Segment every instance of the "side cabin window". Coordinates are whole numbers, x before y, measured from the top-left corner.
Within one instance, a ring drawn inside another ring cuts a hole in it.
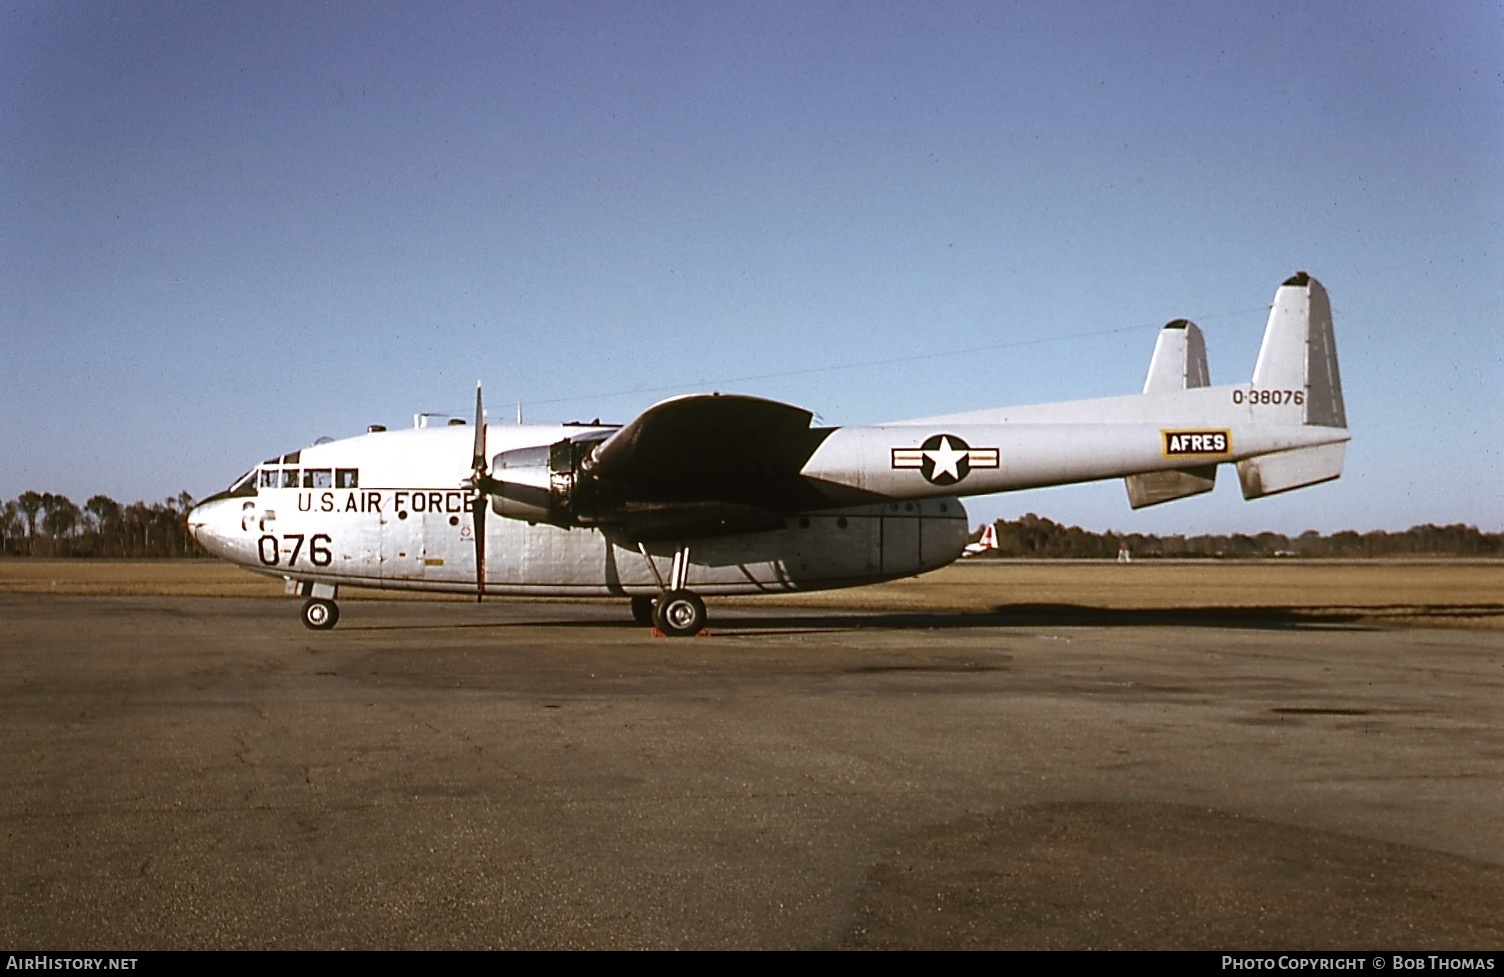
[[[282,473],[281,487],[288,488],[297,488],[299,484],[299,470],[295,468],[284,469]]]
[[[323,489],[332,488],[334,484],[332,469],[313,469],[303,469],[302,488]]]
[[[358,469],[351,468],[335,469],[335,478],[334,487],[343,489],[348,488],[358,488]]]

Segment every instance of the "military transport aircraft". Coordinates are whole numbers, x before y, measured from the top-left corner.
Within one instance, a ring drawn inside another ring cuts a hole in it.
[[[938,416],[863,427],[817,427],[809,410],[745,395],[699,394],[664,400],[625,425],[505,425],[485,423],[479,384],[473,428],[461,420],[327,441],[267,460],[188,514],[189,530],[208,551],[249,569],[285,578],[289,592],[306,598],[301,619],[311,629],[334,627],[340,585],[466,593],[628,598],[635,618],[675,637],[700,633],[707,618],[701,595],[757,594],[844,587],[914,575],[952,563],[966,548],[969,522],[958,497],[1122,477],[1134,509],[1210,491],[1219,463],[1235,463],[1245,499],[1257,498],[1338,478],[1348,438],[1329,303],[1322,285],[1302,271],[1277,290],[1251,384],[1211,387],[1201,331],[1186,320],[1171,321],[1159,334],[1142,394]]]

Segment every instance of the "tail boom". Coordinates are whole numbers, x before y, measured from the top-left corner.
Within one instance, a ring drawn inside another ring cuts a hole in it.
[[[1275,296],[1252,383],[1211,387],[1201,330],[1183,319],[1169,323],[1161,332],[1142,395],[993,409],[832,431],[807,461],[800,474],[834,494],[854,490],[865,497],[895,499],[984,494],[1124,477],[1131,506],[1137,508],[1211,491],[1218,464],[1235,463],[1245,498],[1253,499],[1335,479],[1341,475],[1348,432],[1337,363],[1330,304],[1323,286],[1303,271],[1285,282]]]

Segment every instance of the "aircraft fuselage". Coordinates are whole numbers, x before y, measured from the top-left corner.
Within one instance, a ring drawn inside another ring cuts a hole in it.
[[[374,433],[314,446],[261,464],[240,488],[196,507],[193,514],[194,535],[211,553],[250,569],[300,582],[466,593],[477,589],[472,513],[477,497],[464,483],[471,427],[457,426]],[[954,562],[966,544],[967,516],[958,498],[946,497],[834,508],[786,516],[780,529],[637,545],[605,528],[567,528],[513,519],[490,519],[486,528],[485,591],[489,594],[564,596],[656,595],[670,574],[676,549],[687,543],[690,555],[689,584],[705,594],[750,594],[845,587],[917,574]],[[488,425],[487,437],[494,450],[545,444],[593,430],[579,427]]]

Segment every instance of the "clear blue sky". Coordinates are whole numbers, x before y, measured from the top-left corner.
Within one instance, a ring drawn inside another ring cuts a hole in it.
[[[1504,11],[1497,2],[1197,3],[79,3],[21,0],[0,6],[0,498],[31,489],[130,501],[215,491],[259,459],[378,422],[406,426],[416,410],[468,412],[476,378],[484,379],[494,418],[625,420],[665,395],[722,388],[795,402],[835,425],[1139,390],[1158,326],[1180,315],[1198,319],[1207,335],[1213,383],[1248,378],[1274,288],[1298,268],[1315,273],[1331,291],[1353,440],[1341,482],[1248,504],[1226,470],[1214,495],[1132,514],[1120,482],[971,500],[972,523],[1032,511],[1095,529],[1196,532],[1400,529],[1425,521],[1504,529]]]

